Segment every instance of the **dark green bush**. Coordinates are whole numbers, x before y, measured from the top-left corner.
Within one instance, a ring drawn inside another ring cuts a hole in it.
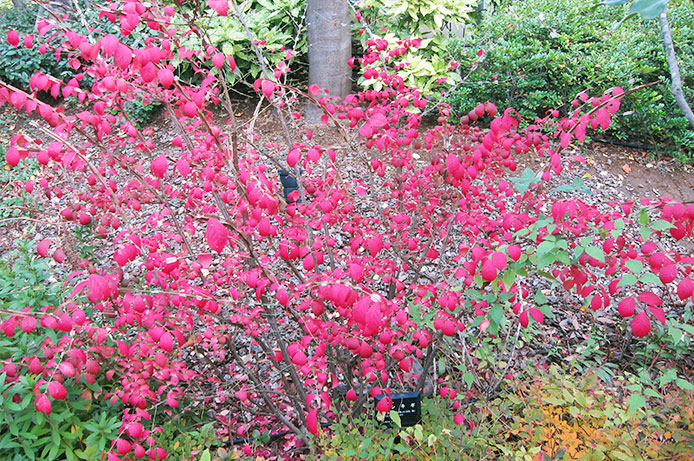
[[[74,75],[74,71],[69,67],[66,60],[57,61],[53,53],[40,54],[38,39],[32,49],[27,49],[21,45],[17,48],[10,45],[6,39],[6,30],[13,29],[18,31],[21,38],[28,33],[36,34],[34,29],[37,10],[37,6],[29,3],[26,8],[22,10],[10,9],[0,10],[0,79],[6,82],[23,89],[28,89],[29,77],[39,70],[62,80],[69,79]]]
[[[525,0],[509,3],[484,19],[469,38],[452,41],[452,54],[469,66],[477,57],[476,52],[481,48],[485,49],[486,58],[468,80],[446,98],[457,114],[463,115],[480,102],[491,101],[501,106],[510,106],[529,119],[545,115],[547,110],[557,108],[565,110],[579,92],[586,90],[594,94],[616,86],[628,89],[643,83],[657,82],[654,86],[644,89],[625,99],[619,116],[614,118],[608,134],[624,141],[652,144],[664,144],[684,152],[694,152],[694,134],[678,108],[669,90],[669,73],[657,21],[644,22],[639,18],[631,18],[615,29],[615,25],[624,17],[626,9],[619,7],[607,7],[577,0]],[[669,16],[688,99],[694,102],[694,9],[688,2],[670,1]]]

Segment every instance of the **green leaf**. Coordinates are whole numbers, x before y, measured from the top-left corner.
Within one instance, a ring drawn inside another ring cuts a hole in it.
[[[659,380],[659,384],[661,388],[666,385],[677,379],[677,373],[676,369],[672,368],[668,368],[660,378]]]
[[[683,333],[680,329],[675,327],[676,326],[671,326],[668,330],[668,334],[670,335],[673,340],[674,344],[676,344],[680,342],[682,338],[683,334]]]
[[[680,378],[676,378],[675,382],[678,387],[683,390],[690,391],[694,390],[694,385],[688,381],[684,379]]]
[[[629,407],[629,414],[646,406],[646,400],[644,396],[640,394],[632,394],[629,399],[628,403]]]
[[[512,269],[508,269],[504,274],[502,278],[502,280],[506,289],[506,290],[510,290],[514,283],[517,275],[516,271]]]
[[[639,225],[644,226],[648,224],[650,220],[650,219],[646,210],[647,209],[642,209],[639,216],[638,223]]]
[[[590,256],[596,259],[601,262],[605,262],[605,255],[604,251],[600,248],[595,246],[588,246],[586,249],[586,253]]]
[[[641,15],[643,19],[647,20],[654,19],[660,16],[667,6],[668,0],[634,0],[630,9],[630,13],[637,13]]]
[[[643,268],[644,267],[642,262],[638,260],[630,260],[625,263],[625,264],[628,269],[635,274],[639,274],[642,272]]]
[[[502,307],[498,305],[493,305],[488,314],[490,319],[494,324],[499,325],[502,321],[504,317],[504,311]]]
[[[647,284],[654,284],[660,286],[662,286],[662,282],[660,280],[658,276],[651,272],[647,272],[640,276],[638,280],[642,283]]]
[[[661,396],[658,392],[651,388],[647,388],[644,390],[644,394],[649,396],[651,397],[660,398]]]
[[[637,278],[632,274],[625,274],[620,281],[617,286],[618,287],[627,286],[631,286],[637,283]]]
[[[674,225],[670,222],[660,219],[651,223],[650,228],[657,231],[660,231],[676,227],[675,225]]]
[[[546,303],[546,298],[543,292],[539,289],[538,289],[535,294],[534,299],[538,305],[541,305]]]
[[[399,415],[396,410],[391,410],[389,413],[389,415],[392,421],[399,427],[401,427],[401,419]]]
[[[464,373],[463,377],[466,384],[470,389],[473,386],[474,382],[474,376],[472,373],[468,372],[466,373]]]
[[[516,189],[522,196],[531,185],[539,182],[541,179],[536,177],[532,169],[526,168],[522,173],[521,177],[517,178],[511,178],[514,183],[515,183]]]
[[[644,241],[645,241],[649,240],[652,233],[652,231],[650,228],[646,227],[642,227],[639,229],[639,233]]]

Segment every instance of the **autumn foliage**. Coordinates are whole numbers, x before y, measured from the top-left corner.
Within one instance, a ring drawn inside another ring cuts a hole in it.
[[[282,433],[282,453],[291,456],[306,448],[338,412],[370,408],[379,394],[378,411],[389,412],[392,392],[423,388],[433,359],[442,341],[474,341],[472,330],[490,335],[543,323],[552,311],[529,290],[528,278],[541,277],[553,288],[574,293],[593,311],[604,310],[624,319],[624,329],[641,338],[668,319],[667,306],[693,296],[692,258],[663,247],[660,241],[692,236],[694,206],[671,202],[667,197],[598,207],[585,202],[576,194],[552,190],[560,173],[582,158],[561,155],[570,142],[585,140],[587,130],[607,127],[625,92],[620,87],[598,96],[579,95],[566,115],[555,111],[527,126],[514,111],[483,102],[460,122],[449,120],[443,106],[433,127],[422,126],[422,113],[433,104],[386,70],[388,58],[373,41],[354,65],[385,84],[383,91],[365,90],[338,101],[318,97],[317,87],[305,93],[285,84],[293,53],[288,49],[281,67],[267,70],[255,86],[261,105],[271,104],[286,132],[282,142],[265,142],[253,125],[238,125],[223,77],[235,69],[234,59],[211,46],[191,18],[159,2],[126,1],[103,8],[102,17],[120,27],[122,35],[84,34],[43,21],[35,38],[6,32],[12,46],[42,47],[81,72],[67,83],[39,73],[31,78],[31,94],[0,82],[0,102],[37,119],[36,128],[14,135],[4,160],[13,167],[32,157],[42,165],[40,177],[23,185],[26,191],[60,204],[59,215],[47,217],[68,226],[91,226],[107,256],[96,265],[77,256],[58,238],[39,242],[38,255],[58,261],[67,275],[65,304],[8,313],[1,319],[4,334],[30,334],[43,355],[3,365],[10,381],[24,374],[37,374],[35,410],[50,415],[52,402],[65,398],[64,382],[92,383],[102,376],[117,386],[100,397],[123,407],[121,432],[107,453],[109,460],[167,456],[154,439],[153,409],[175,415],[183,402],[214,409],[220,438],[247,438],[256,428]],[[131,98],[163,102],[178,132],[164,140],[151,129],[136,127],[122,109]],[[299,112],[308,98],[324,108],[323,122],[343,135],[341,145],[316,145]],[[538,155],[546,162],[542,171],[516,174],[516,155]],[[197,71],[195,83],[178,77],[174,62],[186,59]],[[299,187],[285,200],[277,170],[287,170]],[[76,100],[77,112],[45,103],[45,94]],[[210,0],[209,7],[222,16],[234,13],[234,3]],[[199,34],[203,49],[186,49],[185,35]],[[137,47],[124,42],[133,32],[145,37]],[[56,34],[62,42],[49,49],[41,40]],[[449,416],[464,422],[459,404]],[[401,49],[416,49],[417,44],[403,39]]]

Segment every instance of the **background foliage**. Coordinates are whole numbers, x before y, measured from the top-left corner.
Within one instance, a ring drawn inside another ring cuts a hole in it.
[[[603,6],[570,0],[526,0],[519,2],[511,2],[485,18],[475,29],[471,36],[449,42],[453,55],[464,63],[462,69],[478,57],[474,54],[480,47],[485,49],[486,59],[467,81],[450,94],[446,100],[462,116],[481,101],[489,100],[499,105],[512,107],[531,120],[555,108],[569,109],[568,104],[581,90],[602,91],[615,86],[630,88],[643,83],[658,83],[626,98],[622,104],[623,110],[610,127],[608,134],[623,141],[647,143],[666,143],[691,152],[694,148],[694,134],[677,107],[669,89],[669,74],[656,20],[643,22],[639,17],[629,19],[615,29],[615,25],[625,16],[628,8]],[[679,58],[686,94],[689,100],[694,100],[694,9],[689,2],[671,2],[668,10],[673,35]]]

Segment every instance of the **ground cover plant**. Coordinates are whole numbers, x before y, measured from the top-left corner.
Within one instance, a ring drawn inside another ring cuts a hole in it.
[[[328,438],[341,436],[340,417],[356,420],[375,413],[394,418],[392,393],[416,390],[441,397],[427,401],[440,424],[457,440],[480,441],[493,418],[481,417],[468,398],[492,399],[506,388],[515,355],[553,314],[543,291],[529,282],[541,278],[549,290],[570,293],[580,308],[610,318],[626,344],[644,344],[667,329],[688,345],[691,338],[692,258],[672,242],[692,237],[694,206],[661,198],[596,206],[582,201],[578,182],[555,188],[549,182],[582,158],[563,152],[573,141],[583,141],[590,129],[607,128],[631,89],[613,88],[599,95],[577,94],[566,117],[555,112],[529,126],[520,125],[517,112],[480,101],[463,122],[449,120],[449,109],[443,105],[433,126],[422,125],[422,112],[431,104],[387,67],[385,56],[417,51],[418,41],[403,39],[384,56],[384,42],[371,38],[354,66],[383,84],[336,101],[320,96],[320,88],[294,89],[281,81],[292,65],[293,50],[273,69],[259,59],[262,76],[254,84],[260,100],[249,124],[238,124],[225,79],[224,69],[234,71],[235,61],[200,34],[200,49],[185,46],[187,34],[195,33],[196,15],[166,4],[125,2],[102,7],[100,15],[120,29],[119,35],[95,29],[85,34],[43,20],[34,39],[56,34],[58,50],[78,74],[66,83],[40,71],[30,78],[30,93],[0,81],[0,102],[33,118],[30,128],[14,134],[3,157],[11,172],[35,161],[41,170],[35,179],[22,180],[21,190],[37,199],[49,199],[56,213],[43,221],[94,239],[89,251],[79,254],[69,231],[37,242],[36,255],[59,263],[66,275],[60,296],[47,303],[2,306],[2,331],[18,352],[2,357],[3,399],[33,400],[35,421],[55,423],[58,412],[86,409],[85,397],[97,395],[104,414],[84,426],[103,444],[96,444],[106,460],[183,458],[181,439],[197,448],[184,454],[209,458],[211,438],[237,444],[245,456],[288,457],[331,455]],[[549,422],[564,410],[542,407],[547,395],[584,426],[596,431],[605,420],[556,395],[555,377],[542,380],[540,396],[528,392],[528,400]],[[178,131],[163,142],[151,128],[136,126],[124,110],[127,102],[140,97],[160,104]],[[339,130],[343,140],[331,146],[316,145],[311,128],[301,124],[301,109],[307,99],[324,108],[323,123]],[[414,428],[375,451],[376,456],[413,448],[424,458],[446,448]],[[282,139],[261,141],[255,127],[266,104],[284,127]],[[94,454],[66,450],[63,428],[35,441],[50,450],[64,450],[67,458],[93,459]],[[535,153],[546,162],[542,169],[514,174],[517,153]],[[44,103],[39,96],[48,90],[79,101],[76,112]],[[183,59],[202,77],[197,85],[174,74],[174,62]],[[528,433],[529,420],[517,414],[505,433],[510,440]],[[236,2],[210,0],[207,5],[222,17],[239,12]],[[643,385],[628,399],[628,411],[648,411]],[[547,455],[558,455],[546,432],[529,435]],[[674,368],[667,379],[685,392],[692,389],[682,370]],[[12,47],[28,47],[26,36],[10,29],[5,38]],[[10,458],[33,449],[10,443],[0,447]],[[295,180],[295,189],[284,196],[279,171]],[[611,431],[600,442],[607,448],[624,445]],[[204,417],[215,421],[214,428],[196,426]],[[265,52],[262,41],[252,43],[259,58]],[[645,443],[670,443],[670,438],[651,438]],[[615,414],[624,410],[623,401],[610,407]],[[686,430],[675,431],[686,448]],[[683,424],[690,424],[691,414],[683,410]],[[485,456],[506,453],[494,447]],[[188,423],[197,429],[181,434]],[[143,41],[125,40],[136,33]]]

